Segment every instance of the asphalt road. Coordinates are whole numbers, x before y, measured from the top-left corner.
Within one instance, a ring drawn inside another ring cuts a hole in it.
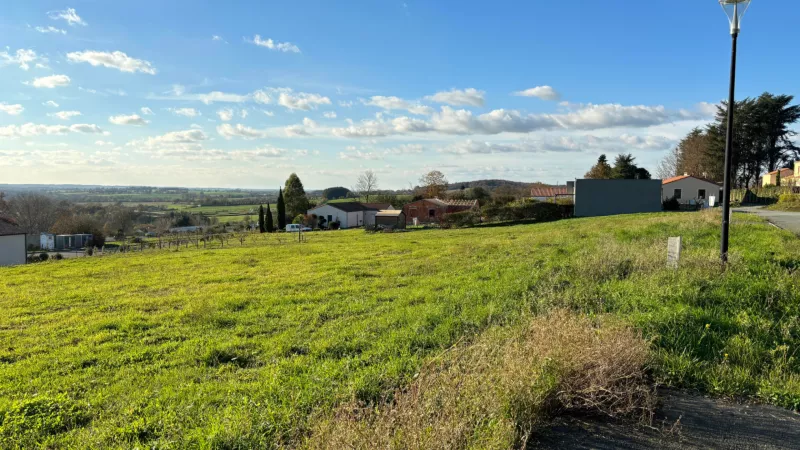
[[[757,214],[780,228],[800,234],[800,212],[791,212],[767,210],[760,206],[749,206],[734,208],[734,212],[741,212]]]
[[[800,415],[785,409],[766,405],[745,404],[709,398],[686,392],[668,390],[662,394],[662,405],[656,413],[651,427],[645,427],[598,417],[560,417],[549,426],[532,437],[528,449],[545,449],[556,448],[617,450],[615,449],[637,450],[661,449],[674,450],[697,449],[730,449],[734,450],[757,449],[800,449]]]

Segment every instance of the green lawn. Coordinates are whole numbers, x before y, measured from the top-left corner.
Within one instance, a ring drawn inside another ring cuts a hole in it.
[[[352,399],[374,401],[411,381],[422,364],[459,340],[515,322],[524,312],[536,313],[562,306],[590,315],[612,313],[643,330],[652,343],[652,374],[661,383],[698,388],[710,393],[748,395],[789,407],[800,408],[800,365],[795,354],[800,337],[800,241],[747,215],[734,215],[731,266],[722,274],[717,263],[719,217],[708,212],[637,215],[486,229],[433,230],[394,234],[369,234],[359,231],[308,233],[302,245],[276,234],[215,250],[192,249],[74,260],[0,269],[0,447],[103,448],[265,448],[298,443],[321,413]],[[677,272],[664,268],[667,236],[684,236],[683,264]]]

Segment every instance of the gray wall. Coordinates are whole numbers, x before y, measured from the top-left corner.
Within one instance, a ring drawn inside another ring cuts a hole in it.
[[[658,212],[662,210],[662,180],[611,180],[581,179],[576,181],[575,192],[575,217],[587,217],[652,212]]]

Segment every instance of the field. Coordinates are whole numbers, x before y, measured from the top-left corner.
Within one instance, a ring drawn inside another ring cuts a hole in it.
[[[731,265],[723,274],[717,262],[719,217],[707,212],[641,215],[481,229],[415,231],[401,234],[368,234],[361,231],[310,233],[302,244],[267,235],[225,249],[166,251],[140,255],[91,258],[0,269],[0,447],[90,448],[95,447],[220,448],[299,446],[338,406],[352,402],[380,402],[415,380],[420,371],[453,345],[474,342],[516,326],[525,318],[563,309],[591,318],[610,317],[639,329],[650,344],[647,369],[654,382],[722,395],[748,396],[794,409],[800,408],[800,363],[795,355],[800,336],[800,241],[748,215],[734,215]],[[679,271],[665,268],[667,236],[683,235],[685,247]]]

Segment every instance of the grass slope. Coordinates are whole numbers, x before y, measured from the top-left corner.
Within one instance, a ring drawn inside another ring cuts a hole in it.
[[[611,313],[640,328],[653,341],[652,370],[655,379],[673,385],[698,387],[712,393],[754,395],[783,406],[800,407],[800,367],[794,353],[800,336],[800,243],[791,234],[778,231],[751,217],[736,215],[732,231],[732,265],[723,275],[717,266],[718,218],[708,213],[676,213],[590,219],[492,229],[444,230],[372,235],[354,231],[309,234],[307,244],[279,243],[274,236],[218,250],[184,250],[0,269],[0,447],[103,447],[216,448],[267,447],[297,444],[313,425],[315,414],[351,400],[375,401],[409,383],[423,363],[461,339],[470,339],[488,327],[512,324],[524,313],[566,307],[591,315]],[[667,236],[682,235],[686,246],[680,271],[664,269]]]

